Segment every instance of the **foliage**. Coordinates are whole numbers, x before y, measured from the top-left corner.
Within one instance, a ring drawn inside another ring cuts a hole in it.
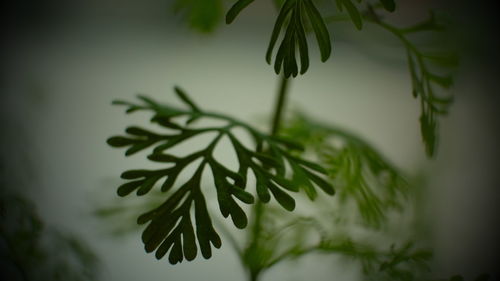
[[[330,125],[325,125],[311,119],[304,114],[296,114],[293,119],[289,121],[284,129],[284,134],[295,140],[302,142],[318,158],[319,164],[327,169],[330,180],[336,187],[340,202],[344,205],[350,201],[354,201],[363,222],[370,226],[378,228],[385,222],[388,211],[392,209],[401,210],[404,204],[404,200],[410,191],[410,186],[400,171],[391,164],[374,148],[365,141],[346,130]]]
[[[300,73],[304,74],[307,70],[309,66],[308,49],[303,20],[306,16],[316,36],[321,55],[321,59],[324,63],[329,57],[331,52],[331,46],[329,34],[321,15],[311,0],[287,0],[283,5],[278,16],[272,33],[271,38],[266,55],[266,61],[270,63],[273,49],[280,34],[283,25],[288,17],[288,21],[285,34],[277,53],[274,66],[275,72],[279,74],[283,65],[284,76],[287,78],[291,76],[295,77],[298,73],[297,63],[295,58],[297,45],[300,54],[301,68]]]
[[[383,261],[381,262],[377,273],[370,276],[371,280],[397,280],[406,281],[417,280],[420,270],[431,271],[428,263],[432,255],[432,251],[420,249],[415,249],[413,243],[409,242],[397,249],[395,245],[391,245],[390,249]]]
[[[425,51],[420,49],[415,43],[411,41],[411,36],[431,32],[438,32],[444,30],[445,26],[438,21],[434,13],[431,13],[428,19],[409,27],[399,28],[381,20],[372,9],[372,13],[369,17],[371,21],[395,35],[403,44],[406,50],[409,71],[412,83],[412,93],[415,98],[420,98],[421,111],[420,122],[421,134],[426,147],[426,152],[428,156],[433,156],[435,153],[437,142],[438,117],[447,114],[449,106],[453,100],[453,96],[436,92],[435,85],[445,89],[449,89],[453,83],[453,78],[448,72],[458,65],[458,58],[456,54],[452,52],[434,51]]]
[[[156,256],[159,260],[170,250],[169,261],[174,264],[182,261],[184,256],[187,260],[195,259],[197,252],[196,239],[203,256],[208,259],[211,255],[210,243],[218,249],[222,243],[212,224],[201,187],[202,174],[206,165],[211,169],[220,210],[224,217],[231,216],[234,225],[239,228],[245,228],[248,221],[244,211],[234,199],[250,205],[254,202],[254,196],[246,191],[248,171],[251,170],[256,179],[256,192],[261,202],[269,202],[272,194],[276,201],[286,210],[291,211],[295,208],[295,201],[287,192],[297,192],[302,189],[312,201],[317,195],[315,185],[331,196],[335,189],[319,175],[327,173],[321,166],[294,155],[292,150],[301,150],[302,146],[291,140],[286,138],[264,134],[247,124],[224,115],[203,111],[191,101],[181,89],[175,88],[177,95],[187,106],[189,110],[183,110],[159,104],[152,100],[143,96],[138,97],[145,103],[141,105],[120,101],[114,103],[127,106],[128,113],[140,110],[151,110],[154,114],[151,121],[175,133],[171,134],[159,134],[137,127],[126,128],[127,135],[108,138],[108,144],[115,147],[129,147],[125,154],[130,155],[156,144],[153,153],[147,157],[152,161],[173,164],[171,167],[158,170],[132,170],[124,172],[121,177],[130,181],[118,187],[118,195],[125,196],[136,190],[138,196],[148,193],[159,180],[166,177],[161,187],[162,192],[169,191],[182,171],[197,159],[202,159],[195,172],[190,179],[184,182],[163,204],[139,217],[137,221],[140,225],[150,222],[143,233],[142,237],[147,253],[156,250]],[[182,142],[201,134],[215,131],[216,135],[206,148],[180,158],[163,152]],[[228,137],[238,158],[239,166],[238,171],[234,171],[220,163],[213,154],[215,148],[222,137]],[[226,125],[219,127],[191,128],[190,124],[201,118],[213,118],[225,121]],[[254,140],[256,148],[248,149],[231,130],[236,127],[244,129]],[[193,204],[196,224],[196,238],[190,212]],[[177,121],[181,117],[189,119],[183,125]]]
[[[203,33],[208,33],[214,31],[222,17],[223,12],[222,1],[220,0],[176,0],[174,6],[174,11],[182,15],[186,20],[191,28],[192,28]]]
[[[435,51],[423,51],[411,40],[411,36],[432,32],[439,32],[445,30],[445,26],[432,12],[428,19],[411,26],[401,28],[384,21],[379,14],[381,9],[390,12],[394,12],[396,8],[395,2],[391,0],[382,0],[378,3],[373,3],[369,1],[335,0],[338,12],[342,13],[346,11],[348,16],[347,20],[351,20],[357,29],[361,30],[365,21],[379,26],[392,33],[402,42],[405,49],[412,85],[413,96],[420,99],[421,114],[420,119],[420,130],[426,149],[427,156],[431,156],[435,154],[438,138],[437,134],[439,117],[446,115],[453,98],[450,94],[445,95],[436,91],[435,86],[448,89],[452,86],[453,80],[448,70],[455,68],[458,63],[457,55],[451,52]],[[321,55],[321,61],[325,62],[330,56],[332,47],[329,33],[326,24],[330,18],[339,18],[335,15],[324,18],[312,0],[288,0],[276,2],[281,9],[276,19],[266,54],[266,61],[270,64],[272,60],[272,55],[280,34],[285,33],[277,50],[274,62],[274,70],[278,75],[283,70],[285,77],[295,76],[299,73],[303,74],[309,69],[309,49],[306,36],[312,26]],[[210,31],[214,29],[220,17],[221,4],[219,0],[178,0],[178,7],[189,7],[189,22],[196,29],[203,31]],[[226,24],[232,23],[236,18],[254,0],[237,0],[226,14]],[[300,58],[300,72],[297,61],[297,50]],[[366,8],[362,9],[360,4],[366,4]],[[204,5],[194,5],[199,2]]]
[[[314,217],[307,217],[288,212],[295,210],[295,198],[289,194],[303,190],[310,200],[317,198],[317,187],[332,196],[336,187],[339,199],[337,203],[341,207],[353,204],[361,221],[372,230],[379,230],[388,220],[389,211],[402,211],[412,188],[399,170],[363,139],[341,128],[321,123],[301,114],[282,124],[280,135],[263,133],[246,123],[226,115],[202,110],[180,88],[175,88],[176,95],[186,104],[187,110],[160,104],[144,96],[139,96],[141,104],[119,101],[114,104],[127,106],[127,113],[138,111],[153,111],[151,122],[167,130],[166,134],[133,126],[126,129],[127,136],[116,136],[108,139],[108,144],[114,147],[127,147],[126,156],[154,146],[148,159],[168,166],[157,170],[132,170],[122,173],[121,177],[129,181],[118,187],[118,195],[125,196],[135,191],[138,196],[150,193],[158,182],[165,178],[157,194],[166,200],[147,205],[151,209],[138,217],[138,224],[147,224],[142,237],[147,252],[155,251],[158,260],[169,252],[169,260],[172,264],[196,258],[199,247],[204,258],[211,257],[212,246],[219,249],[221,240],[213,224],[203,188],[215,188],[220,213],[226,218],[230,216],[236,228],[247,228],[247,240],[244,246],[239,245],[229,232],[227,236],[253,281],[263,272],[284,260],[298,258],[313,252],[336,254],[359,261],[369,280],[418,280],[420,271],[427,270],[431,252],[414,246],[412,242],[385,250],[363,241],[356,241],[347,233],[331,233]],[[319,7],[324,2],[309,0],[274,0],[279,10],[265,56],[267,63],[271,64],[274,51],[274,70],[284,78],[275,117],[279,121],[282,108],[282,93],[286,94],[287,79],[305,73],[309,67],[309,47],[306,34],[314,33],[323,63],[331,56],[332,44],[327,23],[332,19],[350,20],[359,31],[367,23],[374,24],[393,34],[402,42],[406,51],[414,98],[420,98],[421,109],[420,128],[427,155],[432,157],[436,152],[438,117],[446,114],[452,100],[452,95],[441,96],[433,87],[451,88],[452,78],[447,72],[458,64],[453,53],[423,51],[410,36],[431,31],[441,31],[443,27],[432,13],[429,19],[410,27],[401,28],[384,21],[381,14],[395,11],[396,3],[392,0],[369,1],[335,0],[336,13],[326,18],[321,14],[329,11],[328,7]],[[220,17],[220,0],[177,0],[177,5],[187,15],[188,21],[194,28],[206,32],[214,29]],[[180,144],[203,135],[214,135],[203,149],[192,152],[185,156],[177,156],[167,151]],[[229,140],[238,161],[237,169],[225,166],[213,154],[222,139]],[[225,18],[227,25],[233,22],[254,0],[237,0],[228,11]],[[235,129],[243,130],[254,141],[250,148],[234,133]],[[194,126],[207,118],[222,121],[222,126]],[[195,165],[195,168],[189,179],[177,184],[180,173]],[[255,178],[255,192],[247,191],[249,170]],[[102,216],[120,213],[124,208],[110,209],[100,209]],[[240,202],[251,206],[252,218],[250,222]],[[206,167],[210,169],[213,182],[207,181],[203,176]],[[276,209],[268,204],[271,196],[283,207]],[[315,162],[305,160],[306,155],[315,157]],[[341,215],[348,216],[346,207]]]
[[[99,267],[98,258],[87,244],[73,235],[67,234],[45,226],[43,221],[38,215],[32,202],[23,196],[12,192],[1,186],[0,191],[0,242],[3,246],[0,250],[0,260],[2,267],[0,278],[7,280],[60,280],[91,281],[97,279]]]

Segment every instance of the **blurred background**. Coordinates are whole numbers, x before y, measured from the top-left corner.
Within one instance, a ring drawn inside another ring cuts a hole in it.
[[[172,0],[129,1],[100,1],[18,0],[3,9],[2,78],[0,86],[2,135],[2,184],[32,200],[39,216],[47,225],[75,235],[87,243],[100,262],[100,280],[120,281],[149,280],[243,280],[245,276],[234,254],[225,243],[210,260],[199,259],[173,266],[144,252],[138,233],[118,238],[109,235],[102,223],[92,215],[97,205],[115,197],[119,173],[148,164],[141,157],[124,158],[122,152],[111,148],[104,142],[109,136],[120,134],[127,125],[144,123],[145,116],[133,117],[123,115],[123,109],[111,106],[113,99],[132,100],[137,93],[143,93],[165,103],[179,104],[173,93],[174,85],[182,86],[202,108],[226,113],[264,128],[273,108],[279,80],[272,68],[265,63],[264,56],[276,13],[272,1],[257,1],[244,10],[232,25],[221,22],[211,34],[192,31],[180,13],[174,14]],[[411,86],[404,53],[397,40],[368,24],[358,33],[350,22],[329,25],[333,43],[332,58],[321,64],[315,44],[310,44],[311,66],[309,72],[292,80],[288,109],[300,109],[317,119],[338,124],[362,136],[377,148],[392,162],[410,175],[423,175],[427,181],[426,214],[432,229],[435,253],[434,268],[435,276],[444,277],[459,273],[469,280],[485,271],[499,278],[495,260],[499,260],[498,231],[499,216],[498,131],[498,37],[494,29],[498,24],[490,4],[459,1],[418,1],[402,0],[398,2],[399,14],[389,17],[392,22],[403,25],[424,19],[431,7],[449,15],[453,22],[451,45],[460,53],[461,60],[453,89],[456,98],[449,115],[441,121],[439,150],[436,159],[426,159],[419,131],[419,102],[411,97]],[[291,262],[266,273],[263,280],[331,280],[334,275],[340,280],[356,280],[357,275],[327,259],[314,255],[298,263]],[[226,1],[223,12],[233,3]],[[58,246],[48,248],[57,252]]]

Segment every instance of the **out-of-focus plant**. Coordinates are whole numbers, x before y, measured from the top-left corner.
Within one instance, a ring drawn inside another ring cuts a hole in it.
[[[36,207],[39,197],[33,195],[32,190],[40,192],[36,170],[33,166],[33,147],[23,133],[22,127],[11,119],[5,118],[4,112],[0,112],[0,122],[3,126],[3,137],[0,141],[0,280],[11,281],[45,281],[50,280],[65,281],[69,280],[82,281],[96,281],[100,279],[101,264],[91,245],[76,234],[67,232],[48,224],[40,214]]]
[[[248,122],[218,112],[208,111],[197,105],[186,93],[177,86],[174,91],[185,106],[181,108],[163,104],[144,96],[139,96],[140,102],[118,101],[113,103],[125,107],[127,113],[145,111],[152,114],[151,120],[157,130],[133,126],[126,128],[126,135],[110,137],[106,142],[112,147],[126,147],[126,156],[145,150],[149,151],[147,159],[165,165],[157,170],[139,169],[126,171],[120,176],[127,181],[118,187],[118,195],[124,197],[135,191],[138,196],[148,195],[153,201],[146,201],[144,212],[136,219],[139,225],[147,224],[141,236],[147,252],[155,252],[158,260],[167,255],[171,264],[195,259],[199,249],[203,257],[211,258],[213,246],[218,249],[223,241],[218,232],[225,231],[223,237],[232,244],[251,280],[258,280],[264,272],[285,260],[296,259],[313,252],[337,254],[360,262],[366,277],[373,280],[416,280],[428,269],[431,252],[424,247],[418,247],[406,237],[383,246],[369,240],[356,238],[345,225],[360,227],[369,231],[383,233],[393,213],[402,213],[410,206],[408,198],[412,196],[412,187],[405,175],[363,139],[335,126],[310,119],[306,114],[298,114],[289,119],[284,117],[285,102],[289,91],[289,81],[299,74],[304,75],[310,67],[308,34],[313,32],[323,63],[329,59],[333,48],[328,26],[350,20],[359,31],[366,23],[379,26],[399,39],[406,51],[413,96],[418,99],[421,107],[420,128],[426,153],[430,157],[436,154],[438,118],[446,113],[452,100],[451,93],[435,90],[437,86],[448,90],[452,84],[451,70],[457,65],[456,55],[446,50],[423,50],[411,36],[444,31],[444,27],[435,16],[409,27],[397,27],[384,20],[385,14],[397,11],[397,4],[392,0],[369,1],[335,0],[333,5],[327,1],[301,0],[275,0],[278,11],[265,57],[270,65],[274,60],[274,70],[281,78],[269,134],[257,129]],[[190,26],[201,31],[212,31],[217,25],[222,7],[220,1],[178,0],[176,6],[186,17]],[[295,211],[296,204],[306,204],[303,194],[311,201],[331,199],[336,191],[338,199],[331,201],[337,215],[329,219],[322,216],[318,202],[318,212],[312,215],[302,215]],[[214,224],[214,214],[207,202],[212,190],[222,217],[230,217],[235,227],[246,230],[245,242],[239,241],[223,223]],[[226,24],[232,23],[254,0],[239,0],[226,12]],[[204,137],[208,139],[205,146],[181,156],[174,152],[177,146]],[[234,166],[225,165],[217,157],[215,151],[223,144],[225,150],[233,152],[238,163]],[[113,218],[125,211],[129,213],[131,207],[106,207],[96,211],[102,217]],[[187,180],[179,176],[182,172],[191,173]]]
[[[99,264],[98,258],[87,243],[72,234],[63,233],[53,228],[46,226],[43,221],[38,215],[32,202],[23,196],[12,192],[1,186],[0,191],[0,260],[2,269],[0,276],[2,280],[20,280],[33,281],[58,280],[93,281],[98,280]]]

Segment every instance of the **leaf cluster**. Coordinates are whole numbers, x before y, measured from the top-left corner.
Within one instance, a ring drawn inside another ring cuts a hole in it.
[[[325,125],[315,121],[303,114],[297,114],[284,129],[283,133],[288,136],[304,143],[318,158],[319,163],[327,170],[332,183],[336,186],[338,197],[341,203],[355,202],[362,221],[368,225],[377,228],[387,219],[387,213],[391,210],[399,210],[403,208],[404,200],[410,190],[410,186],[400,171],[397,169],[374,148],[365,141],[346,130],[329,125]]]
[[[304,149],[301,145],[287,138],[264,134],[247,124],[222,114],[203,111],[180,88],[175,88],[176,93],[189,109],[183,110],[160,104],[144,96],[138,96],[144,104],[136,104],[120,101],[114,103],[127,106],[128,113],[140,110],[147,110],[155,113],[150,120],[173,134],[162,134],[134,126],[126,129],[127,136],[110,137],[107,141],[112,147],[129,147],[124,154],[131,155],[154,145],[152,153],[148,156],[149,160],[170,165],[169,167],[157,170],[128,170],[120,176],[127,181],[118,188],[118,195],[125,196],[135,191],[138,196],[148,194],[159,180],[165,179],[160,188],[162,192],[171,191],[164,203],[138,217],[137,222],[141,224],[149,223],[141,236],[147,252],[156,251],[156,257],[160,260],[170,249],[169,260],[172,264],[180,262],[185,258],[192,261],[197,255],[197,242],[203,256],[208,259],[211,255],[211,245],[217,248],[221,247],[221,241],[212,224],[201,185],[203,172],[207,166],[211,170],[218,203],[221,214],[225,217],[230,216],[235,226],[239,228],[245,228],[249,220],[237,201],[247,204],[254,204],[254,195],[246,190],[249,171],[253,173],[256,180],[255,189],[260,201],[269,202],[272,196],[285,210],[292,211],[295,207],[295,201],[289,193],[303,190],[312,201],[317,195],[316,186],[332,196],[335,190],[323,176],[326,172],[321,166],[294,155],[291,151]],[[183,142],[211,131],[216,135],[205,148],[182,157],[166,153],[171,148]],[[227,137],[234,149],[239,165],[237,170],[232,170],[218,161],[213,154],[215,148],[223,137]],[[202,118],[215,118],[225,122],[224,126],[195,128],[189,125]],[[237,127],[244,129],[255,143],[255,148],[247,148],[231,130]],[[201,160],[191,178],[180,184],[175,184],[179,175],[188,165],[196,165],[196,160]],[[194,209],[195,228],[192,223],[191,209]],[[188,119],[184,124],[178,121],[183,118]]]
[[[360,262],[363,269],[364,276],[366,280],[415,281],[422,276],[422,271],[430,271],[429,263],[432,257],[432,252],[424,248],[416,248],[414,241],[409,241],[398,247],[393,243],[388,250],[381,250],[371,244],[353,240],[347,237],[330,237],[321,243],[318,249],[323,252],[339,254],[344,257]]]
[[[428,19],[409,27],[399,28],[376,19],[374,22],[395,35],[403,44],[406,50],[409,71],[412,84],[412,93],[414,97],[420,99],[421,112],[420,119],[420,127],[422,138],[426,148],[426,152],[428,156],[434,156],[438,140],[437,135],[439,117],[447,114],[454,97],[450,94],[445,94],[441,91],[437,91],[436,87],[447,90],[453,85],[453,78],[450,71],[458,66],[458,58],[456,54],[452,52],[434,51],[425,51],[420,49],[411,39],[412,35],[417,35],[432,32],[438,32],[444,30],[444,25],[440,23],[434,13],[431,13]]]
[[[309,59],[308,48],[304,26],[307,21],[310,24],[315,34],[320,51],[322,62],[326,61],[329,57],[331,53],[331,46],[330,37],[328,31],[321,15],[315,5],[311,0],[286,0],[283,5],[276,20],[268,48],[266,54],[266,62],[271,63],[272,52],[284,25],[286,25],[285,34],[278,49],[275,59],[274,70],[278,75],[283,68],[284,77],[297,76],[298,72],[297,60],[295,59],[297,47],[300,57],[300,64],[301,62],[300,74],[304,74],[307,70],[309,66]]]
[[[432,252],[424,249],[415,249],[415,246],[413,242],[408,242],[399,248],[396,248],[394,244],[390,246],[390,250],[386,255],[383,262],[380,263],[379,270],[379,275],[386,277],[383,279],[392,280],[411,281],[416,280],[421,270],[430,271],[429,262],[432,257]]]
[[[306,37],[306,31],[312,29],[315,35],[320,52],[322,62],[325,62],[330,56],[332,47],[329,33],[323,17],[312,0],[287,0],[276,2],[280,7],[279,13],[276,19],[266,54],[266,62],[271,65],[273,51],[279,38],[281,33],[284,33],[276,54],[274,62],[274,70],[278,75],[283,70],[284,76],[288,78],[291,76],[296,77],[298,73],[303,74],[306,72],[309,66],[309,60],[308,45]],[[350,18],[358,29],[362,29],[362,16],[356,4],[349,0],[335,0],[337,7],[341,12],[345,7]],[[226,23],[232,23],[241,11],[254,1],[252,0],[238,0],[231,8],[226,15]],[[396,9],[394,0],[380,0],[381,5],[388,11],[392,12]],[[298,51],[300,62],[300,72],[298,65],[296,56]],[[363,0],[357,0],[358,4]]]

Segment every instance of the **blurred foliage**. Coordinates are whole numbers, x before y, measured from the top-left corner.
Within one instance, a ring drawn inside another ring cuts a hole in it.
[[[2,186],[0,193],[0,261],[2,269],[0,279],[5,280],[48,281],[64,280],[85,281],[98,280],[99,262],[97,257],[88,245],[74,235],[62,233],[54,229],[47,227],[39,217],[32,202],[20,195],[9,191]]]
[[[183,110],[160,104],[141,95],[142,105],[119,101],[114,103],[127,106],[128,113],[140,110],[153,111],[154,115],[151,120],[173,134],[159,134],[137,127],[130,127],[126,129],[128,136],[116,136],[108,139],[108,144],[114,147],[129,147],[124,155],[130,155],[154,145],[153,153],[148,156],[148,160],[167,164],[171,167],[158,170],[132,170],[122,173],[121,177],[130,181],[118,187],[118,195],[125,196],[134,191],[140,196],[148,193],[159,180],[166,178],[160,189],[164,192],[171,190],[180,173],[189,165],[198,159],[202,159],[192,177],[171,194],[164,203],[141,215],[136,222],[140,224],[149,223],[143,233],[142,238],[147,252],[156,251],[156,257],[160,260],[170,249],[169,260],[172,264],[180,262],[185,258],[192,261],[197,255],[196,239],[204,258],[212,257],[210,243],[218,249],[221,245],[221,241],[212,224],[206,205],[205,197],[201,187],[202,175],[206,165],[211,169],[220,210],[224,217],[231,216],[234,225],[239,228],[246,228],[248,220],[245,213],[235,200],[248,204],[254,204],[254,196],[246,190],[249,169],[256,178],[255,191],[262,202],[270,202],[271,195],[285,210],[292,211],[295,207],[295,200],[288,193],[303,190],[312,201],[317,195],[316,186],[332,196],[335,189],[320,175],[327,173],[322,167],[292,154],[294,150],[301,150],[302,146],[287,138],[264,134],[245,123],[221,114],[202,111],[181,89],[175,88],[176,93],[189,109]],[[196,136],[211,132],[217,133],[211,142],[203,149],[182,157],[163,153],[171,148]],[[214,156],[214,151],[222,137],[228,138],[233,147],[239,163],[238,171],[234,171],[220,163]],[[195,128],[190,124],[204,118],[216,118],[226,123],[222,126]],[[255,143],[255,147],[250,149],[244,145],[232,131],[236,127],[245,130]],[[190,214],[193,204],[196,226],[196,237]],[[180,123],[182,117],[187,118],[185,124]]]
[[[19,115],[10,115],[12,110],[0,110],[0,124],[2,124],[2,138],[0,138],[0,281],[68,281],[92,281],[99,280],[101,266],[100,261],[90,246],[76,234],[64,232],[47,224],[35,206],[43,196],[36,196],[43,192],[37,180],[38,175],[36,154],[36,147],[29,136],[32,124],[25,128],[18,118],[27,118],[24,111],[14,106],[15,112],[19,111]],[[3,103],[8,106],[13,104],[6,98]],[[32,108],[40,106],[36,101]],[[59,200],[68,200],[62,196]]]
[[[200,32],[204,33],[208,33],[213,32],[222,19],[223,13],[223,6],[221,0],[176,0],[174,5],[174,9],[175,13],[180,14],[185,20],[191,28]]]
[[[378,229],[386,220],[388,210],[402,210],[405,204],[405,199],[410,191],[410,185],[400,171],[387,160],[373,147],[359,137],[343,129],[329,125],[322,124],[311,119],[304,114],[298,113],[290,121],[285,123],[283,134],[302,143],[308,148],[307,152],[314,154],[320,163],[328,172],[329,177],[336,189],[340,205],[347,206],[353,200],[363,222],[367,225]]]
[[[450,72],[458,66],[458,58],[457,54],[449,50],[440,50],[438,45],[431,49],[422,48],[412,41],[412,37],[426,35],[429,33],[443,32],[446,28],[446,24],[437,17],[435,13],[431,12],[429,18],[423,21],[408,27],[400,28],[383,21],[377,13],[375,8],[369,7],[366,18],[372,22],[393,34],[400,40],[406,50],[409,71],[412,84],[412,93],[415,98],[419,98],[421,107],[420,128],[427,155],[431,156],[435,155],[438,139],[437,135],[438,125],[438,117],[446,115],[453,100],[453,94],[435,90],[436,86],[447,91],[453,85],[453,78]]]

